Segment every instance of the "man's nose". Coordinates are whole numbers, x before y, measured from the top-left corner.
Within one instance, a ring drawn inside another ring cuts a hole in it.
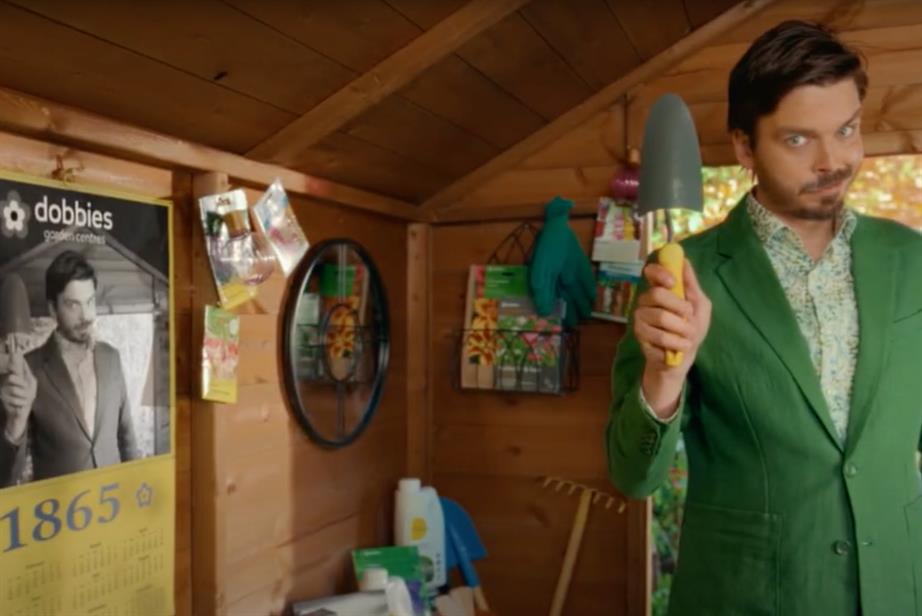
[[[837,154],[834,145],[823,139],[818,139],[815,152],[814,165],[814,172],[822,174],[837,169]]]

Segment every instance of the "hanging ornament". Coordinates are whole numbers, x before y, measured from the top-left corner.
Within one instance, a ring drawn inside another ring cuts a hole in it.
[[[618,201],[627,201],[632,203],[636,202],[639,186],[639,177],[640,155],[639,151],[632,147],[628,149],[628,158],[624,166],[616,172],[610,181],[610,193],[613,198]]]

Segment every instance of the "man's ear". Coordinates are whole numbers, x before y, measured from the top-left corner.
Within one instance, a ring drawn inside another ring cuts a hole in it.
[[[754,170],[754,156],[750,138],[741,129],[734,129],[730,134],[734,149],[735,154],[738,162],[741,166],[750,170]]]

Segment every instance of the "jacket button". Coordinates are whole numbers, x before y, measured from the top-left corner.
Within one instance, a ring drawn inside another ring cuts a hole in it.
[[[845,555],[850,551],[851,545],[848,541],[840,540],[833,543],[833,549],[836,554],[841,555]]]
[[[850,478],[854,477],[858,474],[859,470],[855,464],[851,463],[847,463],[845,467],[845,475]]]

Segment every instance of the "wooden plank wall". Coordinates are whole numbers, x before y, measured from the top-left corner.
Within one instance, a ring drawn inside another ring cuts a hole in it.
[[[436,226],[432,232],[431,296],[432,438],[430,457],[434,484],[441,493],[459,500],[473,515],[490,555],[479,567],[484,579],[485,589],[500,614],[540,614],[549,609],[577,505],[576,498],[542,488],[540,477],[553,475],[580,482],[617,495],[607,479],[603,435],[610,397],[610,367],[624,326],[595,320],[581,326],[580,390],[563,396],[512,395],[489,392],[458,392],[452,385],[454,338],[463,318],[468,265],[485,262],[498,243],[524,219],[541,213],[541,205],[556,193],[576,201],[570,223],[589,251],[597,200],[624,159],[625,105],[618,103],[476,190],[440,216],[440,220],[481,220]],[[649,607],[649,511],[647,502],[631,502],[623,514],[597,507],[592,509],[564,613],[583,616],[624,614],[645,615]]]
[[[433,259],[431,266],[432,415],[433,429],[431,464],[434,484],[442,495],[457,499],[472,515],[490,555],[478,564],[486,595],[499,615],[545,614],[550,605],[577,504],[577,497],[543,488],[540,477],[551,475],[578,481],[614,494],[607,478],[603,434],[610,397],[610,368],[616,345],[623,334],[623,325],[595,321],[582,326],[581,381],[578,391],[564,396],[517,395],[495,392],[460,392],[453,387],[455,335],[463,320],[468,265],[485,262],[496,245],[518,224],[513,221],[439,226],[432,230]],[[631,614],[645,614],[646,504],[634,502],[623,514],[593,506],[564,614],[581,616]],[[593,221],[584,217],[572,223],[588,251]]]
[[[236,310],[241,314],[241,360],[238,373],[239,401],[234,406],[195,402],[195,614],[226,615],[281,614],[290,601],[352,590],[350,549],[391,542],[392,491],[407,467],[407,324],[407,223],[306,200],[293,200],[294,208],[311,242],[347,235],[364,245],[379,267],[388,293],[391,321],[391,359],[387,384],[378,413],[365,434],[349,447],[333,451],[321,449],[308,440],[288,411],[283,388],[278,346],[285,281],[278,273],[264,284],[259,299]],[[214,299],[213,286],[199,244],[195,241],[195,319],[200,319],[203,304]],[[247,190],[251,202],[259,196],[258,190]]]

